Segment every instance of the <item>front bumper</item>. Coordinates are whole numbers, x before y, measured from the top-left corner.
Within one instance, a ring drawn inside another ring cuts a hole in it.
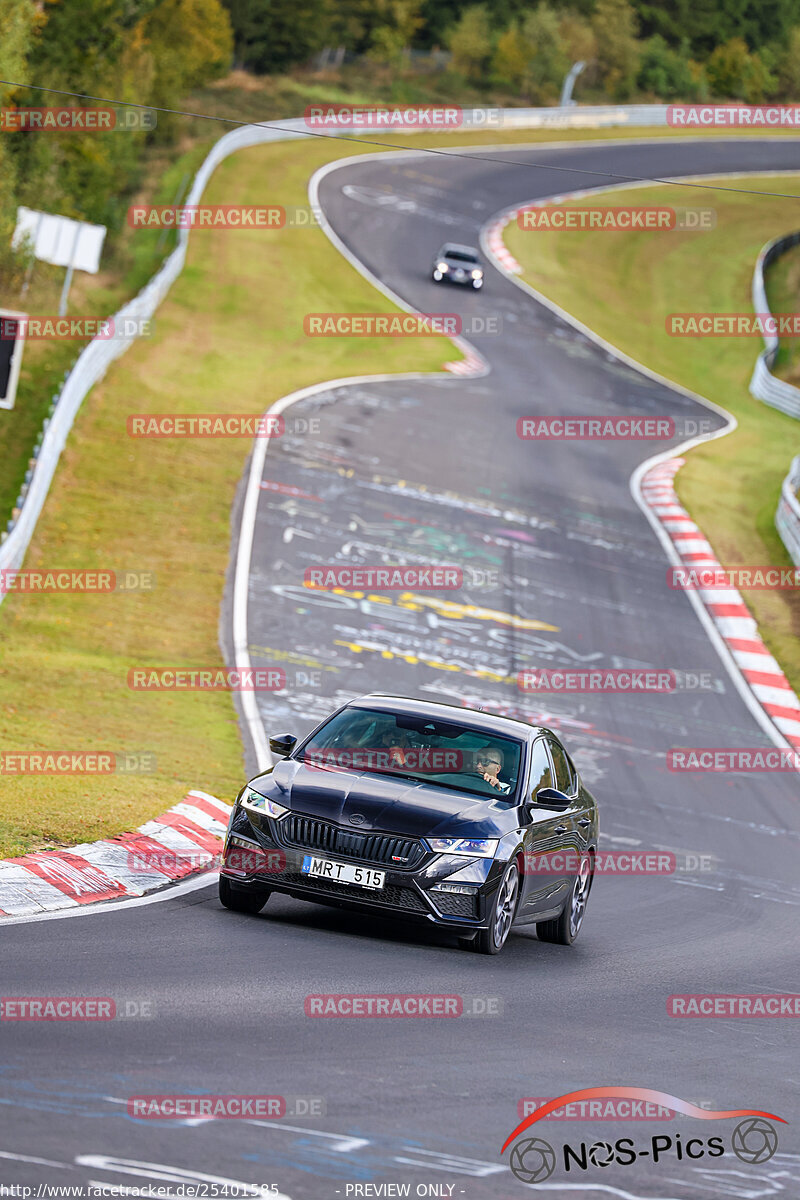
[[[355,860],[309,847],[302,849],[282,844],[270,818],[263,817],[257,830],[253,826],[244,812],[232,819],[220,872],[238,889],[245,891],[267,888],[299,899],[425,922],[452,929],[473,932],[486,926],[493,896],[502,874],[502,865],[490,860],[473,860],[430,854],[416,870],[395,870],[383,863],[358,863],[385,872],[384,888],[378,890],[312,876],[302,872],[303,857],[310,853],[337,861],[351,863]],[[436,883],[451,880],[454,874],[466,874],[475,882],[469,893],[432,890]],[[241,841],[253,844],[254,852],[251,856],[242,848]]]
[[[451,269],[449,272],[439,273],[434,272],[433,277],[435,281],[440,283],[449,282],[459,286],[469,286],[475,288],[480,288],[483,283],[483,277],[475,279],[468,273],[459,278]]]

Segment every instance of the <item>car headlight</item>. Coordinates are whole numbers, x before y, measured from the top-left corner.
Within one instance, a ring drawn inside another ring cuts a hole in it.
[[[240,801],[243,807],[264,815],[274,818],[278,818],[282,816],[289,810],[282,806],[258,793],[253,788],[247,787],[244,792]]]
[[[437,853],[441,853],[474,857],[491,858],[495,856],[500,839],[444,838],[428,838],[427,841],[433,851]]]
[[[476,269],[471,272],[472,278],[482,278],[483,274],[483,271],[479,269]]]
[[[449,268],[448,264],[444,262],[437,262],[437,269],[443,272],[448,272]]]

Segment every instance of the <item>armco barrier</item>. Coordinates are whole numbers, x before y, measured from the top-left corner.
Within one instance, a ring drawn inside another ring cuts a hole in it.
[[[789,473],[783,482],[781,495],[775,517],[775,525],[794,564],[800,568],[800,504],[797,495],[800,484],[800,455],[793,459]]]
[[[791,416],[800,420],[800,389],[774,376],[771,371],[779,346],[779,340],[776,334],[764,332],[765,347],[756,363],[750,384],[750,391],[752,395]],[[766,269],[772,262],[789,249],[800,242],[800,230],[770,241],[762,248],[755,266],[752,283],[752,300],[754,311],[761,314],[769,313],[764,274]]]
[[[85,347],[65,381],[46,425],[35,463],[25,483],[9,529],[0,546],[0,568],[18,569],[22,564],[74,419],[91,387],[102,379],[111,363],[128,349],[134,338],[121,338],[95,339]],[[667,105],[640,105],[494,110],[481,109],[465,110],[463,129],[477,131],[488,128],[594,128],[620,126],[661,126],[666,124]],[[266,125],[247,125],[223,135],[205,158],[183,203],[187,205],[198,204],[216,166],[235,151],[260,144],[308,136],[309,130],[303,118]],[[114,316],[118,327],[126,318],[151,319],[184,266],[190,229],[180,228],[176,248],[143,290]],[[347,130],[336,130],[337,136],[349,136]],[[415,130],[391,130],[393,135]],[[351,136],[358,138],[359,130],[353,130]],[[0,603],[5,594],[0,590]]]

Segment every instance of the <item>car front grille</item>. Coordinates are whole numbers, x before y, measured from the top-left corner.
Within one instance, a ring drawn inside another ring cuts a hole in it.
[[[277,884],[284,883],[291,886],[300,886],[326,896],[343,898],[361,902],[365,900],[390,908],[416,912],[428,913],[429,910],[414,888],[391,886],[380,889],[363,888],[351,885],[338,883],[294,871],[285,871],[273,874],[270,878]]]
[[[282,819],[277,826],[282,841],[289,846],[326,852],[342,858],[387,866],[394,870],[413,870],[427,854],[425,848],[418,840],[388,835],[357,832],[311,818],[297,815],[289,815]]]

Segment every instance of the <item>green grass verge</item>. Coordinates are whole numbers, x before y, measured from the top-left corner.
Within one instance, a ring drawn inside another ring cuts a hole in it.
[[[747,388],[761,340],[753,338],[682,338],[667,336],[665,319],[672,312],[751,312],[750,287],[755,258],[766,241],[796,226],[795,205],[785,198],[681,188],[655,187],[612,193],[602,201],[614,205],[680,205],[716,208],[716,228],[703,233],[661,232],[526,232],[513,225],[506,230],[506,244],[524,268],[524,279],[617,347],[659,373],[725,407],[740,423],[735,433],[693,449],[676,479],[679,497],[708,537],[722,565],[791,564],[773,524],[780,488],[792,456],[800,451],[800,423],[754,399]],[[800,690],[800,600],[794,593],[751,591],[744,595],[766,642],[796,690]],[[751,177],[720,180],[726,186],[796,194],[800,189],[800,177]]]

